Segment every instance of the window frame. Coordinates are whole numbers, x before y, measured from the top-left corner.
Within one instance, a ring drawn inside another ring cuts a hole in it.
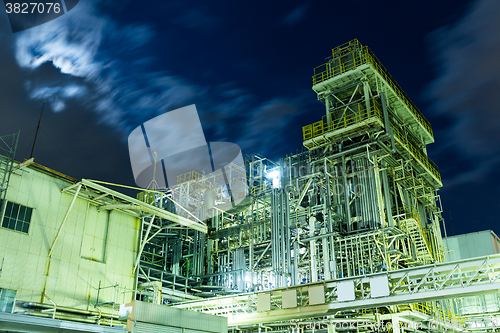
[[[30,207],[8,200],[4,200],[0,200],[0,210],[4,201],[5,201],[5,207],[3,212],[0,211],[1,215],[0,226],[1,228],[6,229],[24,234],[29,235],[30,226],[32,222],[34,208]],[[17,210],[15,218],[12,217],[13,210]]]

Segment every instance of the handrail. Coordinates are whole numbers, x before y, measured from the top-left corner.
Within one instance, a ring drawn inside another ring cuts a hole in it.
[[[378,117],[381,121],[383,118],[379,102],[373,98],[370,101],[371,106],[367,109],[365,101],[349,105],[341,109],[343,112],[342,116],[332,120],[329,126],[325,119],[324,115],[322,120],[303,127],[303,137],[304,141],[317,137],[326,133],[345,128],[373,117]],[[354,109],[358,112],[351,112],[347,109],[353,110]]]
[[[333,49],[333,59],[326,63],[316,67],[312,78],[313,82],[313,86],[365,64],[371,64],[373,67],[392,89],[397,96],[398,96],[421,125],[425,128],[432,138],[434,137],[430,123],[410,99],[390,74],[367,46],[361,46],[356,39]],[[348,57],[350,53],[352,56]],[[343,57],[348,59],[341,59]]]
[[[440,306],[438,306],[430,302],[424,302],[422,303],[415,303],[409,304],[412,310],[420,312],[435,317],[441,321],[460,325],[465,327],[466,319],[458,314],[453,311],[447,310]]]
[[[428,156],[421,152],[413,142],[403,135],[403,133],[399,127],[393,123],[392,124],[395,139],[399,140],[400,145],[407,149],[414,158],[416,160],[420,162],[441,182],[441,177],[438,166],[430,160]]]

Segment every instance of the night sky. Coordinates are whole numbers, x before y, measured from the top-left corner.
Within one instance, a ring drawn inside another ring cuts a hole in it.
[[[81,1],[72,11],[50,22],[22,32],[12,33],[7,15],[0,12],[0,136],[22,130],[16,157],[20,162],[29,157],[42,104],[46,102],[34,155],[35,161],[76,178],[94,179],[134,186],[126,139],[134,128],[157,115],[191,104],[196,104],[207,141],[237,143],[245,154],[261,153],[273,160],[302,148],[302,126],[320,120],[325,110],[311,89],[313,68],[324,63],[334,47],[355,38],[371,48],[387,69],[433,125],[436,142],[428,146],[428,154],[440,168],[444,186],[440,192],[449,236],[453,233],[449,217],[452,212],[454,234],[491,229],[500,234],[498,211],[500,190],[500,0],[394,1],[223,1]]]

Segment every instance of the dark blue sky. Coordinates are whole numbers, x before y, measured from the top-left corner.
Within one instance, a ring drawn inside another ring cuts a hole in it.
[[[152,117],[190,104],[197,104],[207,141],[227,141],[239,144],[244,154],[262,153],[274,160],[301,148],[302,126],[319,120],[325,110],[310,87],[313,68],[323,63],[333,47],[355,38],[369,46],[433,125],[436,142],[428,147],[429,156],[440,166],[444,184],[441,193],[448,234],[452,233],[448,214],[451,209],[455,234],[493,228],[500,235],[499,219],[495,212],[499,205],[500,185],[500,61],[500,0],[459,1],[305,1],[275,1],[271,3],[251,1],[155,1],[82,1],[71,12],[47,24],[14,34],[9,30],[7,14],[0,14],[0,134],[8,134],[21,129],[21,138],[16,158],[21,161],[29,156],[42,101],[47,100],[34,156],[37,162],[77,178],[97,179],[134,186],[126,139],[131,130]]]

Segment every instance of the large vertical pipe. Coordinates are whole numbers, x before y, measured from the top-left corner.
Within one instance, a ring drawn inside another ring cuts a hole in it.
[[[371,214],[372,226],[371,226],[373,229],[378,228],[378,223],[375,221],[379,221],[378,206],[377,188],[375,180],[375,170],[376,169],[372,168],[369,172],[370,190],[370,194]]]
[[[363,88],[364,92],[365,104],[367,114],[369,113],[371,109],[370,92],[370,87],[368,81],[365,79],[363,82]]]
[[[279,210],[280,216],[280,232],[281,254],[281,258],[280,262],[281,270],[281,283],[280,287],[286,286],[286,255],[290,253],[285,250],[287,249],[286,244],[288,240],[285,233],[285,205],[284,200],[286,193],[284,189],[284,184],[285,176],[283,167],[285,162],[284,159],[281,159],[280,164],[280,187],[279,191],[280,195],[280,206]]]
[[[330,182],[329,170],[327,169],[328,165],[325,158],[324,163],[325,170],[326,190],[324,204],[325,205],[324,210],[326,214],[328,231],[331,235],[333,233],[332,209],[332,201],[331,194],[332,196]],[[330,242],[329,241],[330,247],[330,251],[333,252],[333,236],[333,235],[329,236]]]
[[[287,192],[285,190],[284,195],[284,209],[283,209],[285,216],[284,220],[286,235],[285,234],[286,248],[286,273],[291,276],[291,246],[290,248],[291,236],[290,225],[289,214],[290,210],[289,203],[289,196]]]
[[[299,282],[298,267],[299,255],[299,246],[298,239],[296,239],[293,244],[294,260],[293,259],[294,267],[292,275],[292,285],[297,285]]]
[[[249,258],[249,269],[251,278],[253,284],[253,262],[254,242],[254,212],[255,200],[253,200],[251,205],[250,216],[250,231]]]
[[[330,265],[330,257],[329,253],[328,238],[323,236],[322,241],[323,260],[324,272],[324,280],[329,280],[331,279],[330,270],[329,263]],[[326,234],[327,232],[326,228],[322,228],[321,232],[322,234]]]
[[[317,240],[313,239],[309,241],[310,249],[309,248],[310,267],[310,275],[311,281],[309,282],[317,282],[317,275],[316,254],[316,241]],[[309,236],[312,237],[314,236],[316,218],[312,216],[309,219]]]
[[[358,162],[357,160],[353,160],[353,168],[352,173],[353,171],[352,180],[352,185],[354,194],[354,198],[355,198],[353,202],[354,208],[354,212],[357,227],[358,231],[361,227],[360,218],[360,205],[359,198],[357,194],[359,180],[357,173],[358,167]]]
[[[395,226],[394,225],[394,221],[392,215],[392,199],[390,193],[389,183],[388,180],[387,165],[384,160],[383,162],[382,160],[382,166],[384,170],[382,172],[382,179],[384,190],[386,209],[388,224],[391,227]]]
[[[387,225],[386,219],[385,217],[384,198],[382,194],[382,185],[380,179],[380,173],[378,165],[378,159],[375,155],[374,160],[374,178],[376,189],[377,205],[378,215],[378,219],[377,219],[382,227],[386,227]]]
[[[389,118],[386,101],[385,95],[382,91],[381,95],[381,99],[383,112],[384,120],[384,124],[386,131],[389,135],[391,140],[391,147],[393,151],[395,150],[394,135],[394,133],[391,125],[390,124]]]
[[[330,96],[328,95],[326,95],[325,100],[326,111],[327,123],[327,129],[330,130],[331,128],[331,121],[330,104]]]
[[[276,216],[277,218],[275,206],[276,208],[276,196],[275,189],[272,189],[272,193],[271,212],[272,216],[271,217],[271,238],[272,246],[271,244],[272,254],[272,259],[273,257],[272,264],[272,271],[275,272],[277,271],[277,251],[278,243],[277,236],[276,223],[277,225]]]
[[[351,231],[351,215],[349,203],[349,190],[347,181],[346,168],[345,158],[346,157],[342,156],[342,167],[341,165],[342,170],[341,170],[343,178],[343,183],[344,185],[343,189],[343,193],[345,204],[344,202],[345,210],[346,210],[345,215],[347,226],[347,232]]]
[[[362,184],[361,188],[363,192],[360,198],[361,199],[362,211],[363,226],[365,227],[369,226],[371,218],[370,216],[369,201],[369,195],[368,174],[369,170],[367,170],[367,161],[364,157],[360,160],[360,164],[363,171],[360,183]]]

